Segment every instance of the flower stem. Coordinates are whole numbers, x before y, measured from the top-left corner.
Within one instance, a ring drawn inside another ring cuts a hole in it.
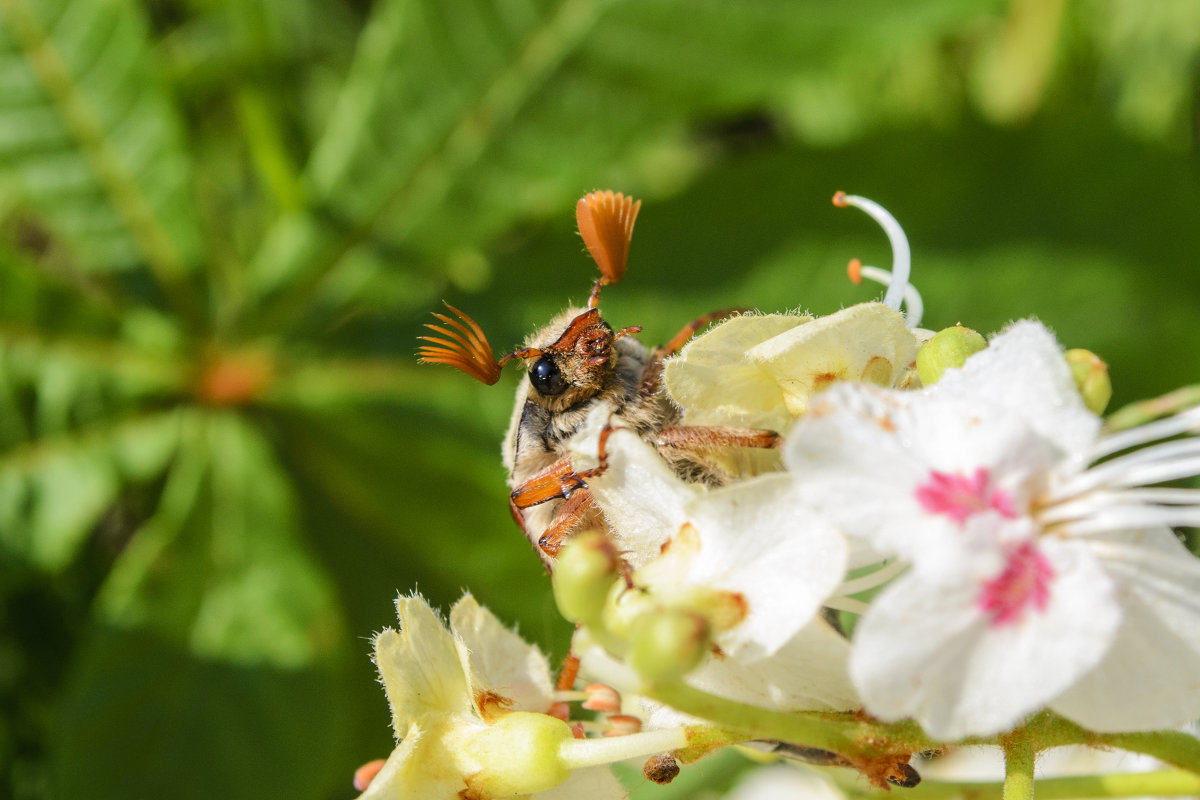
[[[1180,731],[1158,731],[1139,733],[1103,734],[1096,736],[1095,743],[1151,756],[1160,760],[1200,775],[1200,738]]]
[[[1078,776],[1037,780],[1033,787],[1038,800],[1068,800],[1072,798],[1093,797],[1117,798],[1147,796],[1195,796],[1200,790],[1200,776],[1180,770],[1166,770],[1157,772]],[[1006,784],[995,782],[949,782],[925,780],[919,786],[904,791],[904,800],[945,800],[968,797],[972,800],[1003,800]],[[859,793],[864,795],[883,796],[883,792]]]
[[[870,755],[919,751],[937,746],[913,723],[900,723],[887,725],[867,723],[846,715],[840,716],[775,711],[716,696],[682,683],[645,687],[642,694],[685,713],[711,721],[723,727],[744,734],[745,738],[778,740],[844,754],[866,753]]]
[[[1034,793],[1034,772],[1036,751],[1030,736],[1018,733],[1011,738],[1004,737],[1002,741],[1005,763],[1005,776],[1002,800],[1032,800]]]
[[[622,736],[588,739],[571,739],[563,742],[558,753],[563,766],[572,770],[584,767],[607,764],[628,759],[648,756],[663,752],[680,749],[689,745],[689,727],[659,729]]]
[[[1200,384],[1180,388],[1160,397],[1131,403],[1110,415],[1105,421],[1104,426],[1107,433],[1122,431],[1180,411],[1191,406],[1200,404]]]

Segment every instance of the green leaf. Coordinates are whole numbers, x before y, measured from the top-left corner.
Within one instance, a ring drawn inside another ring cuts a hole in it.
[[[580,43],[612,0],[574,0],[526,2],[519,0],[417,0],[380,2],[360,39],[354,66],[337,100],[329,125],[312,154],[306,174],[316,214],[287,216],[270,232],[255,265],[264,291],[297,274],[322,273],[365,237],[387,213],[407,232],[415,221],[406,217],[413,200],[440,197],[462,170],[475,164],[485,148]]]
[[[140,529],[115,565],[101,594],[98,612],[106,622],[126,628],[148,628],[207,659],[295,668],[311,664],[337,640],[342,627],[326,577],[309,556],[300,535],[295,496],[269,445],[258,431],[236,415],[227,413],[187,414],[178,458],[171,471],[157,513]]]
[[[97,522],[113,505],[128,482],[148,480],[162,470],[174,451],[178,433],[178,417],[171,411],[109,423],[55,437],[46,437],[0,454],[0,547],[46,569],[59,570],[69,563]]]
[[[677,3],[654,0],[635,3],[577,0],[539,3],[417,0],[379,4],[359,43],[355,63],[306,170],[312,210],[285,215],[269,232],[254,263],[260,291],[265,293],[300,275],[267,317],[273,322],[295,316],[339,282],[320,279],[374,248],[374,269],[421,268],[479,259],[470,248],[531,216],[568,212],[570,201],[605,182],[644,194],[676,188],[701,169],[712,150],[704,132],[705,121],[761,117],[769,131],[781,118],[825,141],[843,141],[886,119],[946,118],[964,101],[947,75],[960,67],[945,45],[968,24],[997,10],[1000,0],[935,0],[902,11],[884,2],[862,3],[864,14],[852,16],[822,6],[774,0],[752,3],[695,3],[683,13]],[[830,99],[856,112],[831,119]],[[849,27],[866,31],[860,39],[848,39]],[[845,37],[852,45],[842,52],[831,49]],[[487,263],[475,272],[486,281]]]
[[[79,269],[98,271],[125,270],[144,262],[166,290],[181,293],[182,275],[198,261],[200,246],[190,194],[191,165],[183,148],[180,121],[158,83],[147,43],[147,31],[139,4],[125,0],[0,0],[0,198],[16,196],[56,235],[69,244]]]

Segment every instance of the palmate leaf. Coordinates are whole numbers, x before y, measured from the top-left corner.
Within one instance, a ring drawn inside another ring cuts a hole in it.
[[[0,197],[17,204],[70,246],[77,270],[123,271],[144,263],[167,290],[178,292],[182,275],[198,260],[199,238],[190,196],[190,164],[182,145],[180,121],[158,83],[148,47],[146,26],[139,6],[129,0],[0,0]]]

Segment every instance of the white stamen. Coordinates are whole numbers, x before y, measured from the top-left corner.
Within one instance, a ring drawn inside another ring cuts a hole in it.
[[[860,615],[865,614],[869,607],[867,603],[856,599],[847,597],[834,596],[826,599],[823,603],[824,606],[835,610],[846,611]]]
[[[1066,498],[1104,486],[1110,488],[1145,486],[1177,479],[1192,477],[1200,473],[1200,439],[1185,439],[1151,446],[1130,453],[1092,467],[1068,480],[1053,492],[1054,498]]]
[[[881,585],[902,572],[907,568],[907,564],[897,560],[893,560],[873,572],[845,581],[834,590],[833,595],[846,597],[863,592]]]
[[[1040,511],[1037,516],[1039,521],[1044,524],[1056,523],[1080,518],[1110,508],[1194,507],[1200,507],[1200,489],[1158,488],[1137,488],[1113,491],[1098,490],[1052,506]]]
[[[1115,531],[1125,531],[1157,527],[1174,527],[1179,526],[1200,527],[1200,508],[1190,507],[1155,507],[1133,506],[1128,507],[1104,508],[1101,514],[1069,523],[1063,526],[1065,531],[1073,535],[1083,535]]]
[[[905,323],[907,328],[915,328],[919,326],[923,315],[923,301],[921,295],[914,285],[908,283],[905,287],[903,297],[903,306],[905,310]],[[892,273],[887,270],[872,266],[864,265],[857,268],[860,276],[889,287],[892,280]]]
[[[1176,415],[1142,425],[1105,437],[1098,442],[1089,454],[1092,460],[1138,445],[1159,439],[1163,439],[1186,432],[1200,432],[1200,407],[1194,407]]]
[[[893,253],[893,265],[891,278],[883,302],[892,309],[899,311],[909,282],[911,261],[909,244],[901,227],[894,217],[880,205],[866,198],[837,192],[834,197],[834,203],[839,206],[848,205],[858,208],[872,217],[884,230],[888,237]]]

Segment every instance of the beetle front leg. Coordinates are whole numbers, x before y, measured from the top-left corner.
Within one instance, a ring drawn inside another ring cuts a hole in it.
[[[525,509],[558,498],[569,498],[573,492],[585,487],[583,477],[574,471],[570,457],[563,457],[527,480],[513,490],[510,496],[511,504],[518,509]]]

